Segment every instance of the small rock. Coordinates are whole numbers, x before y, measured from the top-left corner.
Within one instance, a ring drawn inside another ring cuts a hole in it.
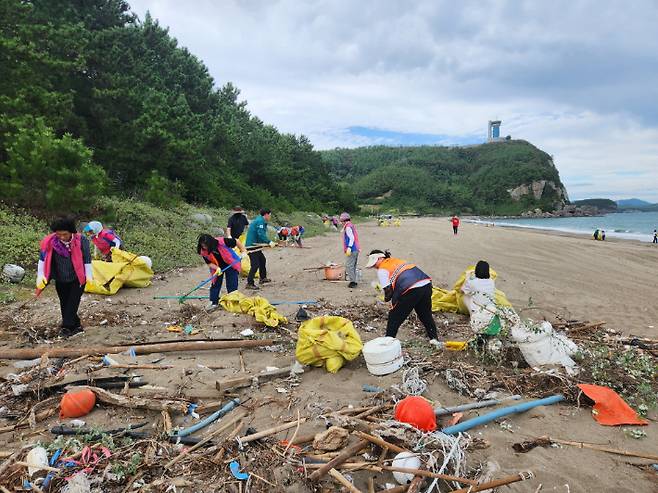
[[[17,265],[13,264],[5,264],[2,271],[2,278],[3,278],[12,283],[20,283],[25,276],[25,270],[21,267]]]
[[[330,428],[323,432],[316,434],[314,439],[313,446],[314,450],[330,451],[334,451],[342,448],[347,441],[349,433],[346,429],[336,426],[331,426]]]

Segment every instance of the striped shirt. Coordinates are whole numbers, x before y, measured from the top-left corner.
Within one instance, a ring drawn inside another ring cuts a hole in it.
[[[64,283],[69,283],[77,281],[77,276],[72,262],[71,257],[63,257],[53,250],[52,263],[52,278],[56,281]],[[86,237],[82,236],[81,239],[81,245],[83,260],[84,264],[91,264],[91,257],[89,241]]]

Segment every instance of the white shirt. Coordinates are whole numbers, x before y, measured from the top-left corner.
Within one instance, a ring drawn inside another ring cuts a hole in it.
[[[464,301],[470,312],[471,311],[476,308],[480,308],[488,305],[495,304],[495,283],[493,279],[480,279],[471,274],[465,281],[461,289],[464,294]]]

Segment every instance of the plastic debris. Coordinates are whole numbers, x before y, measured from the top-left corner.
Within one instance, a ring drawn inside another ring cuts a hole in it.
[[[32,478],[37,472],[42,471],[49,466],[48,455],[46,449],[40,446],[37,446],[30,450],[27,455],[25,462],[29,464],[28,469],[28,475]]]
[[[421,463],[418,454],[408,451],[404,451],[397,454],[393,460],[392,465],[393,467],[397,468],[420,469]],[[394,479],[401,485],[405,485],[412,481],[414,477],[414,474],[394,471],[393,474]]]
[[[247,473],[239,471],[241,470],[239,463],[236,461],[232,461],[229,466],[232,474],[236,479],[241,480],[246,480],[251,476]]]

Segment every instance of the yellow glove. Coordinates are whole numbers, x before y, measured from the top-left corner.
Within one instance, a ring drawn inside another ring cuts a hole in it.
[[[349,249],[345,251],[345,254],[347,257],[351,256],[352,252],[351,249]]]
[[[214,264],[209,264],[209,270],[212,276],[213,275],[218,275],[221,270],[219,266]]]
[[[270,248],[274,248],[276,245],[277,244],[273,241],[272,240],[269,244]]]
[[[37,278],[36,287],[37,289],[42,290],[46,287],[48,282],[47,281],[45,278],[46,277],[39,277]]]

